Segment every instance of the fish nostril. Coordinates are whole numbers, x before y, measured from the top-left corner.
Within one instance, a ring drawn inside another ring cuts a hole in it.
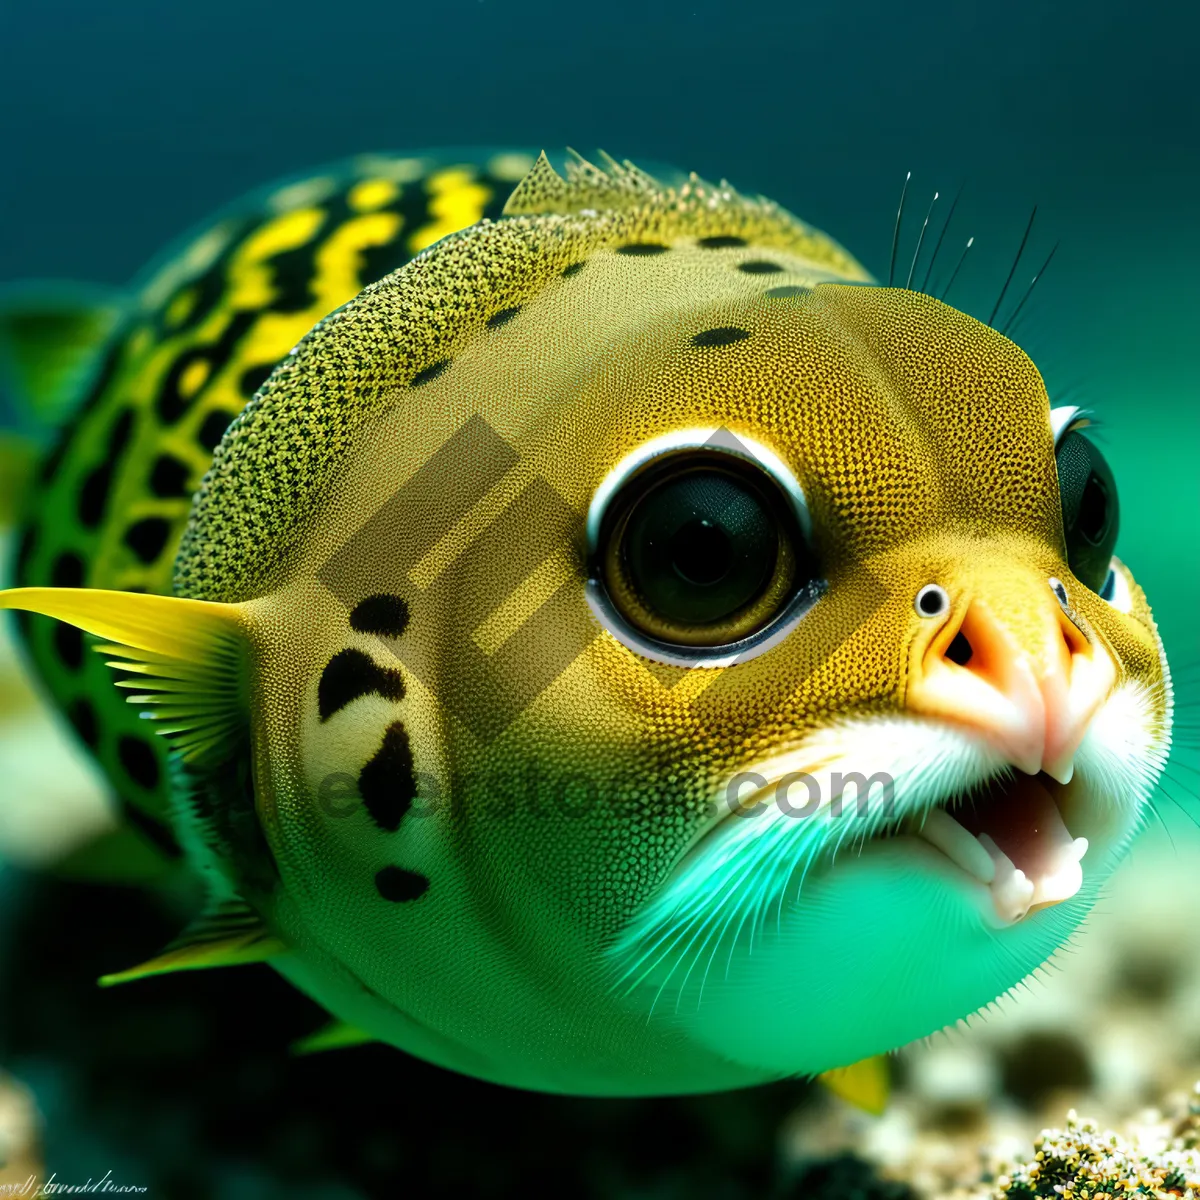
[[[960,630],[956,634],[943,656],[959,666],[965,666],[973,656],[973,649],[970,642],[964,633]]]

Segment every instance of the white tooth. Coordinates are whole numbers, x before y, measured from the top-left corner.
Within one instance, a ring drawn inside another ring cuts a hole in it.
[[[980,841],[943,809],[932,809],[917,831],[919,835],[936,847],[965,871],[986,884],[991,884],[996,874],[995,863]]]
[[[1080,863],[1088,848],[1087,838],[1075,838],[1071,844],[1060,849],[1055,869],[1037,880],[1033,904],[1056,903],[1076,895],[1082,885],[1083,875]]]
[[[1018,869],[1014,868],[1011,874],[997,880],[992,887],[993,900],[998,914],[1001,918],[1011,922],[1018,921],[1024,917],[1032,904],[1035,891],[1034,884]]]

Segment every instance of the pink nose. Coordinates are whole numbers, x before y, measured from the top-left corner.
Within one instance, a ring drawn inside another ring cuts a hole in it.
[[[977,595],[931,639],[911,667],[905,702],[912,711],[950,721],[980,733],[1016,767],[1032,775],[1041,770],[1061,782],[1069,782],[1077,749],[1091,721],[1115,683],[1115,667],[1107,651],[1092,644],[1061,609],[1047,586],[1033,604],[995,606],[984,594]]]

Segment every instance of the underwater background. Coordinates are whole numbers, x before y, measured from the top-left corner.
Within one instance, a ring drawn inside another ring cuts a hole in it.
[[[121,286],[190,227],[251,188],[354,153],[458,145],[592,150],[677,167],[769,196],[844,243],[877,276],[886,277],[900,184],[913,172],[900,248],[901,283],[931,194],[940,191],[934,231],[960,185],[965,185],[933,282],[945,281],[967,237],[975,238],[950,300],[986,320],[1037,204],[1037,218],[1004,308],[1009,312],[1055,244],[1060,246],[1012,332],[1044,373],[1052,400],[1094,409],[1122,497],[1120,552],[1149,595],[1177,676],[1181,741],[1162,796],[1163,827],[1146,836],[1086,935],[1037,995],[1013,1001],[1014,1021],[905,1052],[892,1114],[873,1125],[799,1083],[688,1101],[598,1102],[527,1096],[460,1079],[378,1047],[291,1061],[285,1046],[320,1022],[316,1009],[265,968],[176,977],[100,994],[94,976],[137,959],[175,933],[171,918],[132,891],[43,878],[27,869],[30,822],[53,822],[28,791],[42,758],[53,760],[59,780],[88,787],[86,767],[68,762],[70,740],[32,747],[0,730],[0,887],[0,1070],[0,1138],[72,1183],[105,1173],[171,1198],[509,1194],[541,1184],[587,1196],[925,1196],[942,1176],[917,1177],[912,1146],[991,1145],[1081,1097],[1130,1109],[1200,1060],[1199,775],[1193,770],[1200,674],[1200,468],[1200,93],[1194,85],[1197,18],[1177,5],[626,2],[592,5],[486,0],[329,5],[212,0],[202,5],[48,0],[0,7],[0,283],[35,278]]]

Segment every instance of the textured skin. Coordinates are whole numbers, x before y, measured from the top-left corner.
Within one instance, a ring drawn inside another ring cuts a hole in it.
[[[1070,936],[1139,823],[1169,738],[1169,683],[1149,608],[1131,576],[1128,613],[1078,585],[1066,564],[1048,399],[1037,369],[1013,342],[924,294],[875,287],[845,250],[775,207],[696,180],[668,191],[631,168],[577,166],[565,182],[539,163],[497,220],[445,239],[323,321],[284,360],[225,436],[193,506],[174,574],[180,595],[241,605],[253,631],[246,740],[199,780],[194,814],[221,875],[293,950],[275,965],[348,1023],[449,1067],[520,1086],[596,1094],[700,1091],[822,1070],[892,1048],[966,1016],[1016,985]],[[795,757],[895,775],[899,814],[920,813],[1005,765],[952,722],[912,713],[909,683],[973,603],[985,602],[1019,645],[1051,639],[1111,662],[1117,683],[1078,756],[1072,820],[1095,841],[1083,891],[1000,931],[984,921],[973,893],[928,845],[907,837],[865,840],[879,825],[735,827],[742,848],[722,859],[732,820],[714,824],[714,804],[739,773]],[[770,448],[805,490],[825,591],[792,633],[761,656],[723,668],[670,668],[624,648],[587,607],[584,514],[613,465],[654,437],[691,428],[722,428]],[[952,596],[952,611],[933,623],[913,611],[917,591],[935,580]],[[252,765],[252,804],[231,785],[244,755]],[[1052,577],[1066,583],[1069,616],[1049,590]],[[392,628],[379,629],[380,597],[391,598]],[[830,860],[843,841],[862,852]]]
[[[21,586],[72,585],[167,593],[192,497],[230,420],[242,409],[275,365],[321,317],[434,241],[487,215],[498,215],[511,188],[531,160],[522,154],[487,153],[470,155],[367,156],[255,193],[194,231],[135,281],[130,316],[106,349],[100,368],[55,453],[46,461],[19,557],[16,582]],[[32,616],[27,622],[27,640],[38,672],[133,812],[164,816],[167,804],[166,749],[112,687],[110,674],[97,656],[83,653],[84,637],[70,627]],[[139,822],[153,837],[170,845],[166,827]],[[132,531],[146,521],[140,541]]]

